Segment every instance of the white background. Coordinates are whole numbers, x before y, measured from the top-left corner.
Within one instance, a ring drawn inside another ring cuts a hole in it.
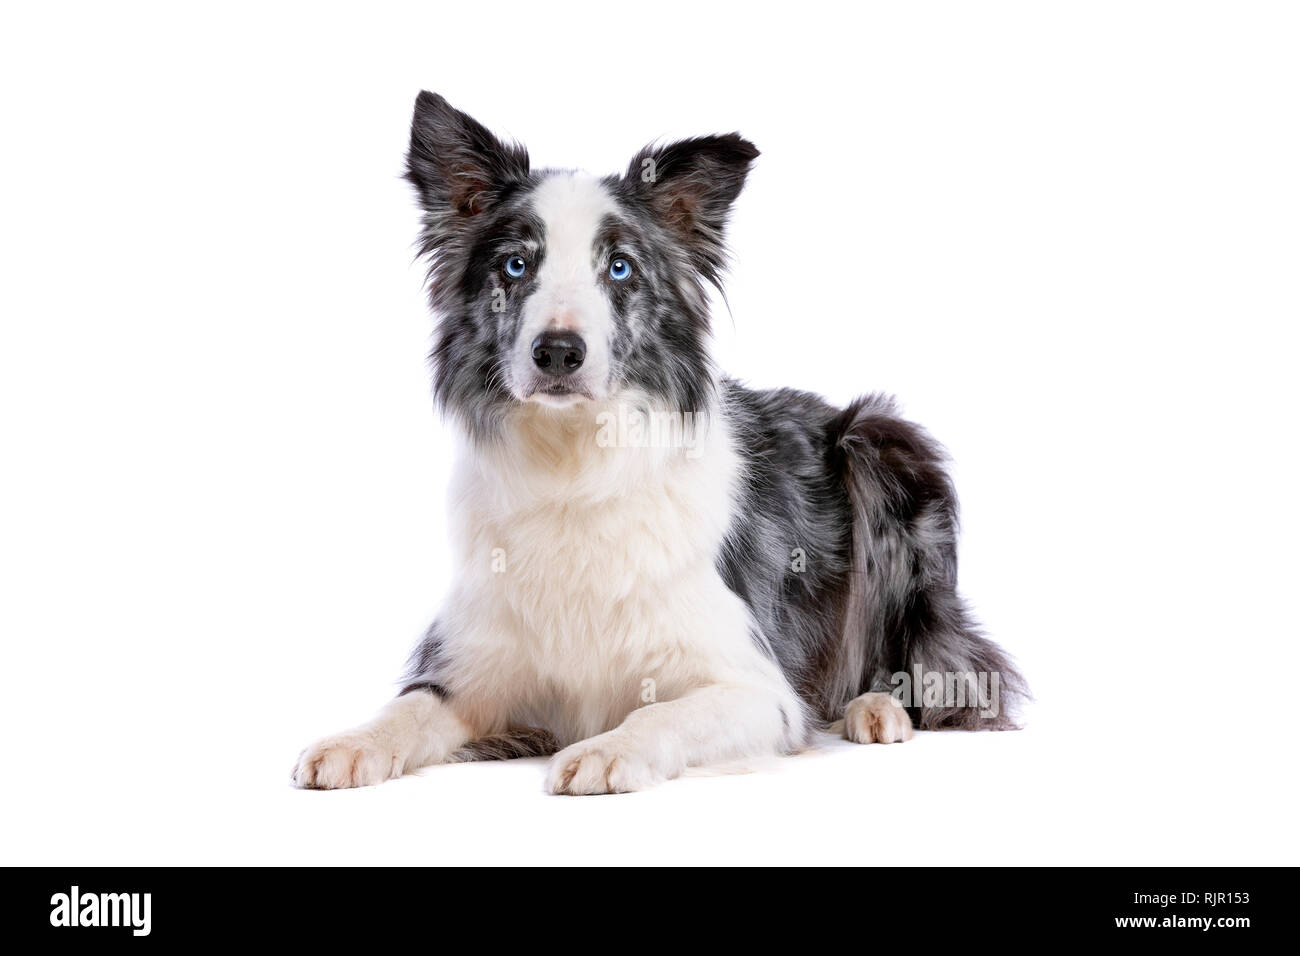
[[[8,7],[0,33],[0,340],[3,862],[40,864],[462,862],[970,863],[1298,863],[1294,816],[1296,688],[1296,323],[1300,316],[1300,32],[1293,6],[1259,3],[744,4],[496,4],[109,6]],[[289,767],[309,740],[366,719],[384,700],[448,580],[442,502],[451,442],[432,410],[425,360],[431,329],[413,249],[417,213],[401,171],[412,99],[425,87],[529,146],[536,164],[617,171],[651,138],[740,129],[764,151],[733,218],[736,267],[716,327],[721,364],[754,385],[809,387],[843,403],[861,391],[890,390],[951,449],[965,509],[961,586],[992,634],[1019,658],[1038,697],[1027,730],[1010,734],[924,734],[903,747],[837,745],[746,774],[679,779],[649,793],[590,799],[544,797],[540,761],[440,768],[362,792],[294,792]]]

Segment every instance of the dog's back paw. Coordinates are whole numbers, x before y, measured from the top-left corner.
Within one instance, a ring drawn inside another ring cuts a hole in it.
[[[910,740],[913,735],[912,724],[906,711],[896,698],[887,693],[873,692],[864,694],[850,701],[845,710],[842,732],[845,738],[858,743],[889,743]]]

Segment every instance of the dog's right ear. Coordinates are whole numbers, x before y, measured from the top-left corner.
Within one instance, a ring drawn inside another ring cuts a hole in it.
[[[528,154],[521,144],[502,142],[476,120],[453,107],[440,95],[423,90],[416,99],[411,128],[406,177],[416,188],[427,215],[426,226],[434,233],[450,230],[491,207],[506,188],[527,178],[529,170]]]

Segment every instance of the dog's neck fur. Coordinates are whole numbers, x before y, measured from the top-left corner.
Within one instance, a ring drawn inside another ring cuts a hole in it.
[[[707,464],[727,472],[734,460],[734,452],[716,400],[708,409],[686,416],[640,394],[626,394],[561,409],[523,402],[505,416],[497,433],[488,441],[467,441],[464,454],[471,469],[485,485],[495,485],[504,496],[502,507],[532,507],[545,502],[592,503],[652,492],[663,485],[673,471],[692,462],[698,472],[706,464],[699,459],[714,459]],[[682,440],[668,443],[649,441],[641,445],[619,431],[619,423],[636,414],[662,422],[683,422],[684,432],[674,434]]]

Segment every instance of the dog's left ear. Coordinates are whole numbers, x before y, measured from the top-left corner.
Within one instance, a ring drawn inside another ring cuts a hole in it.
[[[685,245],[699,273],[716,285],[725,262],[724,230],[731,206],[741,190],[753,162],[759,154],[757,147],[736,133],[688,139],[662,146],[648,146],[634,157],[624,177],[624,184],[647,204],[653,214]]]

